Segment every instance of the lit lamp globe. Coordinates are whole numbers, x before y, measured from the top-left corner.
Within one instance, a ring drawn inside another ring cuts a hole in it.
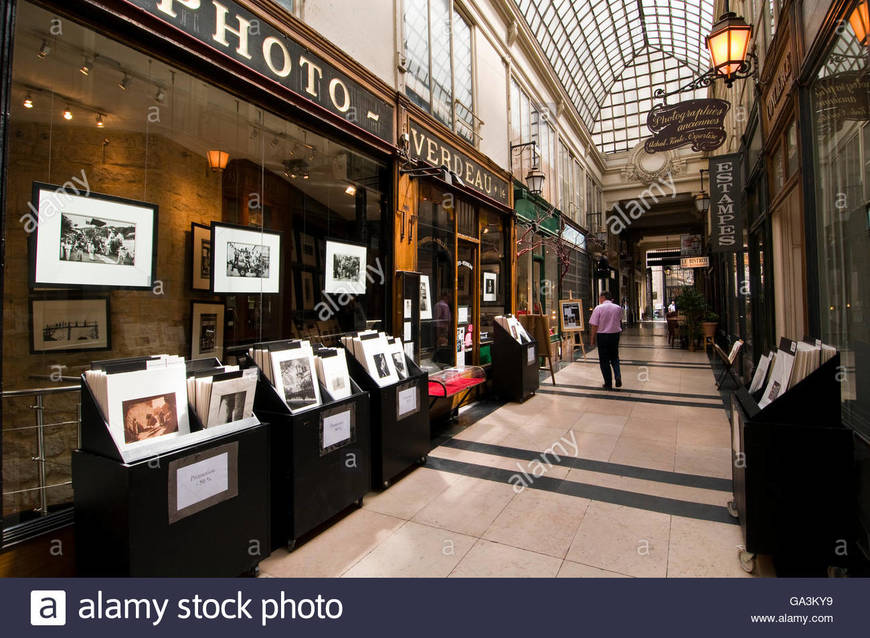
[[[724,14],[714,26],[712,32],[706,38],[706,43],[710,53],[713,67],[716,73],[725,78],[726,85],[731,86],[735,75],[743,65],[746,57],[749,41],[751,37],[752,27],[734,13],[729,12]]]
[[[857,6],[850,16],[849,21],[858,41],[863,45],[867,44],[868,31],[870,33],[870,3],[864,0]]]
[[[702,191],[694,195],[694,199],[696,208],[699,213],[705,213],[709,210],[710,202],[710,198],[707,193]]]
[[[535,195],[539,195],[542,193],[545,176],[537,167],[532,167],[526,177],[526,183],[531,194]]]
[[[209,150],[207,153],[207,158],[209,166],[212,171],[223,171],[227,166],[229,154],[226,152],[218,150]]]

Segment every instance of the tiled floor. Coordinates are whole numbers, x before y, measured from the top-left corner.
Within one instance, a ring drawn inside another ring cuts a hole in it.
[[[746,577],[737,561],[737,550],[742,541],[740,528],[724,509],[730,494],[730,428],[706,355],[667,347],[663,324],[649,324],[624,333],[620,349],[624,387],[621,391],[603,392],[595,352],[557,372],[555,388],[547,377],[537,394],[523,404],[509,403],[480,419],[431,451],[428,466],[416,469],[383,492],[368,494],[361,510],[354,511],[292,552],[278,550],[260,565],[263,576],[340,577]],[[529,452],[542,455],[531,461]]]

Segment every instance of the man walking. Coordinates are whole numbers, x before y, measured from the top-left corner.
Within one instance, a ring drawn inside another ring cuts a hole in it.
[[[612,381],[615,380],[615,385],[618,389],[622,384],[618,353],[619,338],[621,329],[622,308],[613,302],[613,295],[606,291],[600,294],[599,303],[593,311],[589,319],[590,331],[590,348],[593,346],[597,337],[600,366],[604,381],[603,388],[609,390],[613,389]],[[613,370],[611,375],[611,365]]]

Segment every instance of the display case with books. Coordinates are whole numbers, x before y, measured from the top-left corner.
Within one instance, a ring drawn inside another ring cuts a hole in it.
[[[375,331],[365,331],[341,338],[348,353],[347,360],[351,376],[361,387],[370,393],[371,445],[372,456],[371,473],[371,486],[376,489],[386,488],[399,475],[415,465],[425,463],[430,447],[430,429],[428,397],[428,375],[407,355],[403,341]]]
[[[255,417],[204,427],[187,400],[187,368],[179,358],[147,357],[119,362],[98,362],[81,377],[81,448],[72,452],[72,479],[74,495],[77,573],[84,576],[163,577],[170,576],[227,577],[256,572],[259,561],[267,556],[270,548],[268,430]]]
[[[300,538],[319,527],[350,506],[361,505],[370,483],[369,395],[348,375],[344,348],[324,348],[319,345],[297,341],[276,341],[252,346],[247,363],[260,371],[254,406],[254,413],[270,423],[272,476],[271,493],[272,549],[285,546],[292,550]],[[269,362],[274,363],[271,375],[266,371]],[[277,386],[269,377],[278,379]]]
[[[493,323],[492,370],[495,391],[503,398],[510,401],[523,402],[535,394],[539,387],[538,344],[528,333],[518,319],[510,315],[496,317]]]
[[[745,542],[739,553],[740,565],[747,571],[754,570],[756,554],[772,554],[780,569],[796,575],[824,573],[824,568],[839,566],[852,548],[842,546],[851,542],[853,526],[852,516],[854,497],[852,432],[842,425],[840,414],[840,356],[835,349],[820,343],[808,344],[782,339],[778,350],[762,357],[750,384],[731,393],[732,477],[734,500],[729,503],[729,512],[740,520]]]

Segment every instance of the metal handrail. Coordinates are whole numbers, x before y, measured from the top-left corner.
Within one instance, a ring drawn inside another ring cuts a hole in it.
[[[80,442],[81,408],[80,404],[76,404],[76,419],[72,421],[65,421],[57,423],[45,423],[45,395],[56,395],[77,392],[81,389],[80,385],[54,387],[21,389],[17,390],[5,390],[0,393],[3,399],[31,396],[35,397],[35,404],[29,407],[35,411],[35,426],[29,426],[36,430],[37,442],[37,456],[32,457],[32,461],[39,464],[39,483],[38,487],[8,492],[4,492],[4,495],[29,491],[40,491],[40,500],[39,513],[43,517],[48,516],[47,490],[53,488],[68,485],[69,481],[51,486],[47,484],[47,467],[48,461],[46,457],[45,428],[61,425],[76,425],[78,429],[78,437]],[[3,428],[3,432],[27,429],[27,427],[18,427],[11,429]]]

